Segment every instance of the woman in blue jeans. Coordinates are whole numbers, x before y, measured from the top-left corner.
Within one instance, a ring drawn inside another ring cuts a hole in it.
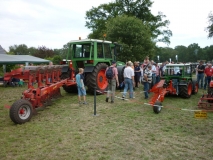
[[[123,98],[124,98],[129,88],[129,93],[130,91],[129,95],[129,98],[133,98],[133,83],[134,83],[132,79],[126,78],[124,80],[124,85],[125,83]]]

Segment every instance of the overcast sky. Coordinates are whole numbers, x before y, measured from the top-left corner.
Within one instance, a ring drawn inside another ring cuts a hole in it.
[[[71,40],[76,40],[79,36],[84,40],[91,31],[85,27],[85,14],[92,6],[96,7],[104,3],[112,2],[115,0],[0,0],[0,45],[7,51],[9,50],[9,46],[23,44],[25,44],[29,47],[37,47],[43,45],[51,49],[60,48],[65,44]],[[153,14],[157,14],[159,10],[168,17],[165,18],[171,21],[169,28],[173,33],[169,47],[173,48],[178,45],[182,45],[187,46],[193,43],[198,43],[202,47],[213,45],[213,39],[208,39],[207,37],[208,33],[204,30],[208,25],[208,15],[213,9],[213,0],[154,0],[153,6],[151,9]],[[158,43],[157,46],[166,46],[166,45]]]

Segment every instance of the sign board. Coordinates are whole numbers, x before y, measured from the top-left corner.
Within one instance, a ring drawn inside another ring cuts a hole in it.
[[[195,111],[194,113],[194,117],[200,119],[206,119],[207,117],[207,112],[203,111]]]

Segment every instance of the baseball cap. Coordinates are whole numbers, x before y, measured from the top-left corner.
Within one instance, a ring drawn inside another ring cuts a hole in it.
[[[112,64],[115,64],[116,62],[117,61],[112,61]]]

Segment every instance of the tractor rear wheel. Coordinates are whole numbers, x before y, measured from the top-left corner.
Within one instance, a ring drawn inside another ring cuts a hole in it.
[[[14,103],[13,104],[10,109],[10,117],[12,121],[16,124],[22,124],[30,120],[33,114],[33,110],[32,106],[30,102],[24,99],[19,99],[21,100],[18,100]]]
[[[123,75],[125,67],[126,66],[117,66],[118,74],[119,84],[121,84],[124,80],[124,76]]]
[[[105,91],[108,85],[107,79],[105,75],[106,67],[107,69],[107,64],[103,63],[98,63],[100,64],[97,64],[92,72],[87,74],[86,79],[86,84],[88,88],[88,90],[90,93],[94,93],[94,88],[96,87],[97,90],[101,91]]]
[[[121,85],[123,83],[124,84],[123,81],[124,83],[124,78],[123,74],[124,72],[125,66],[121,65],[123,66],[117,66],[118,74],[119,85],[120,84],[119,86],[116,87],[121,90],[124,89],[124,85]]]
[[[179,93],[182,98],[190,98],[190,97],[192,93],[192,83],[190,82],[189,81],[187,85],[181,85],[179,88]]]
[[[198,90],[199,87],[197,86],[199,86],[197,82],[198,81],[193,80],[192,83],[192,94],[197,94]]]
[[[78,86],[74,85],[69,86],[63,85],[63,89],[68,93],[77,93],[78,92],[77,87]],[[70,73],[62,73],[61,78],[61,79],[65,79],[70,77],[69,74]]]
[[[162,109],[162,103],[158,101],[154,103],[156,104],[153,105],[153,109],[154,113],[158,114],[158,112],[159,114]]]

